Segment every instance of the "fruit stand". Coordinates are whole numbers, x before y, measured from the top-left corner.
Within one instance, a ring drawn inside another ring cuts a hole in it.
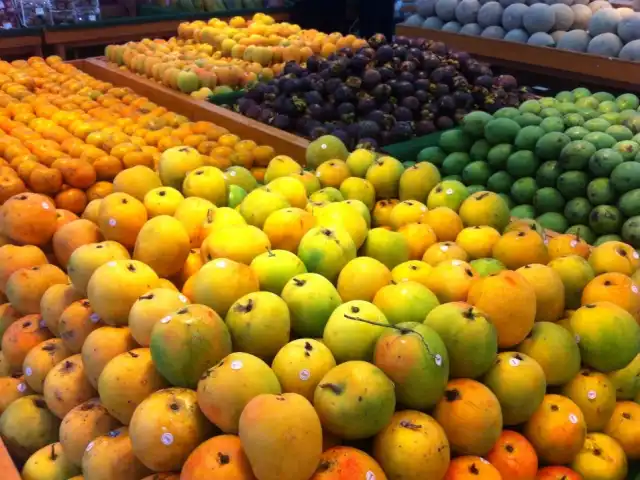
[[[64,63],[59,56],[0,63],[0,472],[9,480],[93,479],[146,480],[344,480],[419,479],[636,480],[640,470],[640,227],[640,101],[627,78],[617,77],[615,96],[601,73],[590,69],[590,80],[602,87],[588,90],[568,77],[589,75],[574,54],[553,50],[557,60],[565,55],[566,89],[541,97],[508,70],[519,59],[507,57],[500,75],[455,43],[375,36],[370,39],[308,31],[260,13],[254,17],[181,23],[172,37],[110,46],[104,56]],[[499,56],[478,46],[478,59]],[[552,64],[537,56],[548,75]]]
[[[453,48],[465,51],[494,65],[498,65],[520,72],[531,72],[559,78],[568,81],[589,83],[612,89],[635,92],[640,91],[638,80],[640,76],[640,63],[548,48],[540,47],[488,38],[480,38],[443,31],[433,30],[403,25],[397,25],[396,34],[412,38],[427,38],[445,43]]]

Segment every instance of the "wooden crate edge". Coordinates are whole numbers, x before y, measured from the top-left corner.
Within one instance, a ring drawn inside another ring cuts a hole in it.
[[[213,122],[244,138],[252,139],[260,144],[271,145],[278,154],[287,155],[304,165],[305,153],[310,141],[303,138],[253,120],[221,107],[194,98],[166,87],[146,78],[121,69],[107,63],[104,58],[87,58],[78,68],[98,79],[109,82],[115,85],[130,88],[140,95],[146,96],[151,101],[187,117],[194,121],[200,120]]]
[[[2,476],[3,480],[20,480],[21,478],[18,472],[18,470],[10,456],[2,439],[0,437],[0,471],[2,472]]]

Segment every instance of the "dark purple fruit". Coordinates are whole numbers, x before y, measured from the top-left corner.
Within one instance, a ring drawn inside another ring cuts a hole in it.
[[[393,59],[394,55],[394,49],[388,45],[384,45],[377,49],[375,56],[375,60],[380,64],[383,64],[389,62]]]
[[[502,87],[505,91],[510,92],[508,91],[516,90],[518,86],[517,80],[513,76],[509,75],[500,75],[495,79],[494,84],[495,86]]]
[[[436,127],[433,121],[429,120],[422,120],[417,122],[415,126],[415,131],[416,135],[420,136],[427,135],[436,131]]]
[[[440,117],[436,120],[436,127],[440,130],[444,130],[451,129],[455,125],[453,120],[450,117],[444,116]]]
[[[413,120],[413,112],[409,109],[403,106],[398,106],[393,113],[393,115],[398,122],[410,121]]]
[[[417,112],[420,108],[420,101],[414,96],[410,96],[403,98],[400,103],[401,106],[406,108],[412,111]]]
[[[280,114],[276,114],[274,118],[273,117],[272,125],[277,128],[284,130],[288,129],[290,127],[291,123],[291,122],[290,118],[286,115]]]
[[[377,86],[381,81],[382,77],[379,71],[375,69],[371,69],[366,71],[365,71],[362,77],[362,87],[368,90],[370,90]]]

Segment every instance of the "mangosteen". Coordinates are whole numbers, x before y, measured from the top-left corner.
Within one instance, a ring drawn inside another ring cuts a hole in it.
[[[399,81],[392,87],[394,95],[400,98],[413,95],[414,91],[414,87],[411,83],[404,81]]]
[[[448,50],[446,46],[443,42],[431,42],[428,46],[428,50],[438,55],[443,56],[447,54]]]
[[[459,108],[467,109],[473,104],[473,98],[471,94],[467,92],[461,91],[456,91],[452,94],[456,107]]]
[[[309,104],[320,104],[323,102],[323,98],[320,92],[313,90],[311,91],[305,92],[304,97],[305,101]]]
[[[454,52],[450,53],[450,58],[457,61],[460,66],[462,67],[467,64],[467,62],[471,59],[470,55],[466,52],[458,51],[460,52]]]
[[[486,75],[481,75],[475,79],[474,84],[475,85],[483,87],[490,90],[493,85],[493,77]]]
[[[297,62],[293,61],[290,61],[285,64],[283,71],[284,75],[291,74],[297,77],[298,76],[302,73],[303,69]]]
[[[500,75],[495,79],[494,84],[496,86],[502,87],[505,91],[510,92],[508,91],[516,90],[518,86],[517,81],[512,75]]]
[[[253,106],[257,105],[257,102],[255,100],[245,97],[238,99],[237,103],[238,109],[238,110],[241,114],[245,114],[247,110]]]
[[[362,79],[356,76],[351,76],[346,79],[345,84],[349,87],[358,90],[360,89],[362,85]]]
[[[280,91],[286,94],[290,94],[297,91],[298,87],[297,79],[292,78],[282,77],[279,81],[278,87]]]
[[[310,117],[306,116],[302,116],[294,120],[294,130],[304,135],[305,135],[312,129],[308,129],[309,122],[311,121]]]
[[[379,108],[382,112],[386,114],[390,114],[394,111],[395,107],[395,105],[389,101],[382,103],[379,107]]]
[[[309,135],[312,140],[314,140],[322,136],[327,135],[330,133],[328,129],[324,126],[318,126],[320,127],[315,127],[310,133]]]
[[[446,115],[454,112],[456,108],[456,104],[452,95],[446,95],[441,97],[436,100],[436,105],[440,114]]]
[[[377,110],[372,110],[366,117],[366,119],[372,121],[376,122],[380,127],[384,126],[385,115],[383,111]]]
[[[462,90],[469,90],[470,86],[467,80],[464,76],[460,75],[457,75],[453,77],[453,86],[455,89]]]
[[[423,120],[433,120],[435,117],[435,112],[434,112],[428,108],[423,108],[420,112],[420,118]]]
[[[441,62],[437,55],[432,52],[424,52],[422,60],[422,69],[430,72],[440,66]]]
[[[262,110],[260,106],[257,104],[250,106],[243,114],[249,118],[256,120],[259,120]]]
[[[370,90],[377,86],[381,82],[382,78],[380,72],[374,68],[369,70],[365,71],[362,77],[362,87],[365,89]]]
[[[261,103],[268,88],[266,84],[262,83],[257,83],[255,87],[247,91],[244,97],[253,100]]]
[[[372,151],[376,151],[378,147],[378,143],[375,139],[371,138],[361,138],[356,146],[356,149],[363,149]]]
[[[378,136],[380,132],[380,128],[376,122],[368,120],[363,120],[356,123],[357,128],[357,138],[367,138],[369,137],[374,138]]]
[[[423,57],[423,52],[420,48],[410,47],[408,51],[408,57],[407,55],[408,60],[413,60],[418,61],[422,59]]]
[[[307,59],[306,67],[308,71],[313,72],[318,72],[320,69],[320,64],[323,59],[317,55],[313,55]]]
[[[391,69],[387,67],[382,67],[378,69],[378,70],[381,76],[381,81],[384,82],[390,81],[391,79],[395,78],[395,72]]]
[[[404,36],[397,36],[394,38],[394,42],[399,45],[404,45],[409,46],[411,43],[410,39]]]
[[[341,120],[347,123],[352,123],[355,119],[356,115],[355,114],[355,108],[353,104],[349,103],[343,103],[337,106],[337,114]]]
[[[424,49],[426,41],[424,38],[411,38],[410,45],[415,48]]]
[[[394,143],[402,142],[408,140],[413,136],[414,130],[412,122],[408,121],[399,121],[393,126],[389,132],[391,141]]]
[[[406,46],[397,46],[394,50],[394,59],[398,59],[402,61],[406,60],[407,56],[408,56],[409,50]]]
[[[331,78],[327,80],[326,80],[324,84],[324,88],[325,92],[329,94],[333,94],[338,87],[342,85],[342,81],[338,78]]]
[[[349,69],[353,72],[358,73],[363,72],[369,63],[370,59],[364,55],[360,54],[355,54],[350,60],[349,65]]]
[[[442,66],[444,67],[439,67],[434,70],[433,71],[430,76],[430,81],[437,83],[442,83],[451,86],[453,81],[453,77],[455,76],[455,69],[450,66]]]
[[[352,145],[353,145],[353,141],[352,140],[346,131],[342,129],[335,129],[331,134],[341,140],[349,150]]]
[[[368,44],[375,49],[377,49],[387,44],[388,43],[386,38],[385,35],[378,33],[379,34],[375,34],[368,39]]]
[[[383,64],[389,62],[393,59],[394,55],[394,50],[391,46],[387,45],[383,45],[378,48],[375,55],[375,59],[379,64]]]
[[[418,90],[414,95],[418,100],[421,104],[427,103],[431,98],[429,94],[430,93],[423,90]]]
[[[323,115],[324,121],[331,121],[336,119],[337,117],[337,112],[332,103],[326,103],[326,104],[322,106],[323,110]]]
[[[391,135],[389,131],[382,131],[379,137],[379,141],[380,145],[387,145],[391,143]]]
[[[379,102],[383,102],[387,100],[390,96],[392,92],[391,86],[384,84],[379,84],[371,91],[371,95]]]
[[[370,59],[372,59],[375,55],[375,51],[373,48],[369,47],[362,47],[358,52],[358,53],[363,55]]]
[[[288,129],[291,125],[291,120],[289,119],[291,118],[286,115],[280,114],[276,114],[273,118],[271,123],[275,127],[284,130]]]
[[[324,110],[322,106],[318,104],[312,104],[308,105],[307,110],[311,118],[318,120],[323,120],[324,118]]]
[[[341,57],[336,59],[332,62],[330,67],[331,75],[335,77],[343,78],[346,76],[348,64],[349,64],[349,59],[345,57]]]
[[[354,91],[346,85],[342,84],[335,91],[333,95],[336,103],[340,104],[341,103],[350,102],[354,101],[355,97]]]
[[[415,77],[414,73],[406,71],[401,71],[398,76],[398,81],[405,81],[411,83],[412,83],[416,80]]]
[[[404,107],[414,112],[417,112],[420,108],[421,105],[419,100],[414,96],[408,96],[403,98],[400,102],[400,106]]]
[[[400,106],[395,108],[395,109],[393,113],[394,118],[400,122],[413,120],[413,114],[411,110],[406,107],[402,106]]]
[[[452,128],[455,124],[453,120],[450,117],[446,116],[440,116],[436,121],[436,127],[440,130],[447,130]]]
[[[338,54],[346,57],[351,58],[354,54],[353,50],[351,48],[347,47],[344,47],[339,50],[338,49]]]
[[[259,120],[263,123],[265,123],[270,124],[272,120],[275,115],[275,112],[270,108],[263,108],[261,114],[260,112]]]
[[[421,120],[415,124],[415,135],[420,136],[427,135],[436,131],[436,127],[433,121],[429,120]]]
[[[367,95],[366,97],[362,97],[358,100],[357,109],[358,114],[362,115],[366,115],[371,112],[376,108],[376,101],[371,96]]]

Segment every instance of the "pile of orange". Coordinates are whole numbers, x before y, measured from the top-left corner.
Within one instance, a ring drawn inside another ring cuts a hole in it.
[[[243,140],[211,122],[193,122],[156,104],[126,88],[119,88],[96,79],[56,57],[43,58],[33,57],[26,61],[0,62],[0,204],[13,195],[27,191],[44,194],[53,198],[57,207],[80,215],[91,200],[102,198],[113,191],[113,180],[120,171],[139,165],[155,169],[162,151],[175,146],[192,146],[203,155],[205,164],[224,169],[234,165],[251,169],[260,180],[267,164],[276,155],[272,147],[258,145],[250,140]]]

